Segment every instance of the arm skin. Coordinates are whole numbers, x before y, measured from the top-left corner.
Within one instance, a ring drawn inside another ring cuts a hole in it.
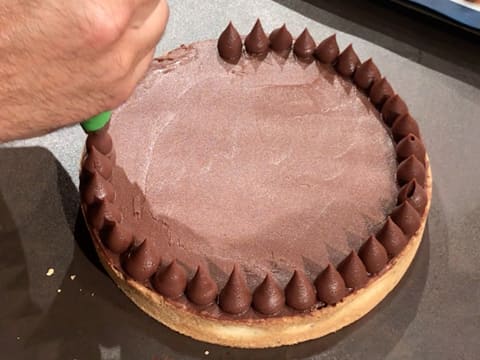
[[[115,108],[128,98],[147,70],[154,54],[155,47],[164,31],[169,12],[166,0],[89,0],[75,1],[53,0],[0,0],[0,142],[40,135],[84,120],[105,110]]]

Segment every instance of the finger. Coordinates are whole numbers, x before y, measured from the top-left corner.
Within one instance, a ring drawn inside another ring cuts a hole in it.
[[[100,77],[103,72],[111,81],[121,81],[126,78],[130,77],[130,75],[137,67],[140,61],[146,57],[150,52],[154,53],[155,47],[165,28],[168,16],[168,7],[165,1],[161,1],[155,10],[140,29],[130,29],[115,46],[103,59],[103,65],[99,68],[103,70],[98,74]]]
[[[118,83],[114,85],[115,90],[112,94],[115,103],[114,107],[118,106],[129,98],[135,89],[138,83],[143,79],[149,68],[152,62],[155,50],[151,50],[145,57],[140,60],[135,68],[129,75],[125,77]]]
[[[151,51],[155,49],[165,30],[169,15],[169,10],[167,1],[163,0],[159,2],[154,10],[139,28],[131,28],[126,33],[119,44],[121,48],[131,50],[133,45],[136,49],[132,63],[134,66]]]
[[[153,3],[157,3],[160,1],[164,1],[162,0],[123,0],[127,2],[132,9],[134,9],[134,12],[138,9],[144,6],[149,6],[149,4]],[[114,0],[117,1],[119,0]]]
[[[152,63],[154,57],[155,51],[155,49],[153,49],[148,53],[146,54],[144,58],[140,61],[135,69],[132,74],[131,77],[130,81],[132,82],[134,87],[144,78],[146,74]]]
[[[137,28],[141,26],[150,16],[159,5],[161,2],[165,3],[164,6],[166,5],[166,0],[149,0],[137,5],[132,14],[131,18],[129,22],[129,28]]]
[[[68,22],[63,26],[70,26],[72,22],[76,24],[81,34],[79,42],[83,47],[86,44],[94,50],[94,53],[103,52],[108,52],[120,42],[128,30],[141,27],[161,3],[165,9],[167,7],[166,0],[104,0],[97,2],[87,2],[90,6],[84,5],[77,5],[70,16],[64,20]],[[57,34],[53,34],[54,39]]]

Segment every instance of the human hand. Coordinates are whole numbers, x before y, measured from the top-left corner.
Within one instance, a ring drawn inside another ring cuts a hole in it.
[[[93,0],[73,1],[51,0],[11,0],[0,4],[0,142],[13,139],[38,135],[84,120],[105,110],[113,109],[128,98],[149,67],[155,51],[155,47],[164,31],[169,12],[166,0]]]

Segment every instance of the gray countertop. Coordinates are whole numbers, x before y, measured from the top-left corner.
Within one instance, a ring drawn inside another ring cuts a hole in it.
[[[150,360],[207,358],[222,359],[475,359],[480,348],[480,165],[480,40],[381,1],[278,1],[258,0],[235,2],[225,0],[205,2],[170,0],[172,12],[168,29],[157,50],[160,54],[181,44],[218,36],[230,19],[245,34],[258,16],[269,31],[285,22],[295,36],[306,26],[318,41],[336,31],[341,48],[352,42],[362,60],[371,56],[398,92],[403,96],[420,125],[431,160],[434,179],[432,208],[423,241],[415,261],[398,287],[372,312],[352,326],[324,338],[295,346],[253,351],[225,348],[195,341],[172,332],[142,313],[118,289],[99,267],[78,211],[78,163],[85,137],[79,127],[68,128],[43,137],[0,145],[0,337],[1,359],[40,359],[115,360],[145,359]],[[52,276],[45,275],[50,267],[55,270]]]

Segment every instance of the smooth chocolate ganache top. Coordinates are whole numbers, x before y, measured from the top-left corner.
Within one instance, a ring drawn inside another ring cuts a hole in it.
[[[285,27],[275,30],[268,38],[258,21],[244,43],[231,24],[217,41],[204,41],[181,47],[156,60],[145,79],[128,102],[114,112],[109,129],[92,136],[109,135],[114,145],[91,141],[83,172],[90,174],[82,192],[83,203],[89,206],[88,213],[101,220],[96,227],[112,261],[130,276],[179,303],[215,316],[234,314],[250,317],[288,313],[291,309],[304,310],[322,304],[334,304],[346,294],[347,288],[355,289],[365,285],[368,275],[381,272],[390,258],[400,251],[410,235],[401,225],[404,214],[424,210],[422,187],[416,181],[421,175],[425,154],[414,120],[410,118],[398,124],[395,136],[406,141],[396,147],[389,128],[395,120],[409,116],[400,97],[381,107],[395,95],[370,58],[361,65],[351,46],[340,54],[334,37],[328,38],[317,46],[306,29],[294,43]],[[397,183],[397,160],[407,164]],[[399,188],[402,184],[403,207],[396,208]],[[327,281],[332,291],[325,291],[317,282]],[[415,218],[404,226],[415,230]],[[111,202],[117,210],[105,211]],[[294,288],[303,295],[297,296],[289,288]]]

